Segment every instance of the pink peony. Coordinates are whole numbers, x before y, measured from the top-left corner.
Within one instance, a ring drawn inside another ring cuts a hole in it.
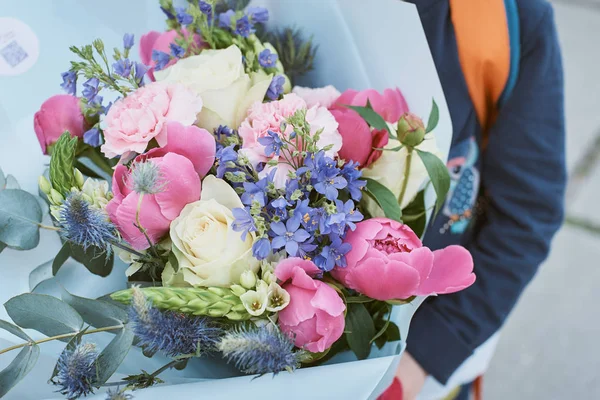
[[[111,220],[118,228],[124,239],[135,249],[142,250],[150,247],[147,239],[137,226],[139,213],[139,222],[152,242],[157,243],[168,232],[171,221],[178,217],[185,205],[199,200],[201,191],[201,179],[208,171],[214,162],[215,152],[215,140],[206,130],[193,126],[185,127],[178,123],[172,122],[167,124],[167,133],[168,143],[165,148],[155,149],[136,158],[130,169],[120,163],[116,168],[113,178],[113,191],[114,197],[108,204],[106,208]]]
[[[47,147],[56,142],[63,133],[68,130],[72,137],[82,137],[86,129],[86,123],[80,107],[78,97],[66,94],[52,96],[43,103],[40,109],[34,116],[34,129],[41,147],[43,153],[47,155]]]
[[[405,299],[415,295],[421,296],[450,293],[464,289],[474,283],[473,260],[469,252],[461,246],[452,246],[432,252],[429,248],[423,247],[421,241],[408,226],[386,218],[375,218],[358,223],[355,231],[348,231],[345,241],[352,245],[352,250],[346,255],[347,267],[334,269],[331,274],[345,286],[377,300]]]
[[[343,333],[345,325],[344,318],[345,305],[336,291],[324,282],[311,278],[321,272],[313,262],[294,257],[285,259],[278,264],[274,272],[277,278],[283,282],[282,288],[290,294],[290,302],[286,308],[279,312],[278,324],[283,332],[290,334],[294,338],[296,346],[314,353],[326,351]]]
[[[404,113],[409,111],[407,103],[399,89],[386,89],[382,94],[373,89],[358,91],[350,89],[345,91],[336,101],[334,107],[343,108],[344,105],[362,106],[366,106],[368,99],[375,112],[383,117],[388,123],[396,123]]]
[[[289,150],[282,150],[283,155],[267,157],[265,153],[265,146],[259,143],[257,139],[268,136],[269,130],[288,139],[294,128],[289,124],[283,133],[280,128],[282,123],[299,109],[307,109],[306,102],[296,94],[287,94],[281,100],[265,103],[255,102],[248,112],[248,117],[243,121],[239,129],[239,133],[243,141],[242,148],[243,154],[247,156],[254,167],[261,162],[266,162],[273,159],[282,161],[278,164],[274,180],[275,184],[278,188],[284,188],[288,174],[292,168],[284,159],[283,154],[290,160],[291,155]],[[320,149],[332,145],[331,149],[325,153],[334,158],[342,146],[342,138],[337,130],[338,124],[333,116],[325,107],[313,106],[307,110],[306,120],[310,125],[312,134],[316,133],[319,129],[323,129],[317,143]],[[268,166],[263,170],[263,174],[267,174],[272,169]]]
[[[123,155],[130,152],[143,153],[152,139],[156,140],[159,146],[164,147],[166,143],[166,122],[175,121],[187,125],[193,124],[202,107],[202,99],[181,85],[171,85],[155,82],[138,89],[126,97],[115,102],[108,112],[104,121],[104,136],[105,142],[100,150],[109,158]]]
[[[343,139],[343,145],[339,152],[339,156],[348,161],[352,160],[359,163],[361,167],[367,167],[377,160],[382,155],[382,150],[376,150],[382,148],[388,144],[389,136],[387,130],[372,130],[360,115],[353,110],[346,108],[339,108],[330,110],[339,125],[338,130]]]
[[[330,108],[340,96],[340,92],[332,85],[319,88],[310,88],[297,86],[293,88],[292,92],[296,94],[304,100],[309,108],[315,106],[321,106],[326,108]]]
[[[154,68],[156,63],[152,58],[152,54],[153,50],[161,51],[168,54],[171,54],[170,44],[175,43],[175,39],[179,36],[176,30],[170,30],[165,32],[151,31],[141,36],[139,50],[141,62],[149,67],[147,74],[154,82]],[[197,48],[201,48],[203,43],[199,35],[194,34],[194,43]],[[190,35],[184,27],[182,31],[186,39]],[[166,65],[169,66],[177,62],[174,58]]]

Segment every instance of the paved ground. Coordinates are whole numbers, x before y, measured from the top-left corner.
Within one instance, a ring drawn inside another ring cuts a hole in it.
[[[594,235],[566,225],[556,237],[551,255],[507,322],[495,357],[486,378],[485,389],[485,400],[558,399],[600,399],[600,312],[598,308],[600,273],[600,235]],[[566,75],[568,132],[568,161],[571,169],[578,162],[600,130],[600,78],[598,74],[600,29],[600,0],[554,0],[555,11],[563,52]],[[597,166],[568,206],[570,214],[584,216],[600,225],[600,213],[597,206],[600,193],[600,166]]]

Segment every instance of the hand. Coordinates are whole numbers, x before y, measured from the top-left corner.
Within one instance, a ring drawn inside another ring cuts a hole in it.
[[[398,369],[396,372],[396,377],[400,380],[403,391],[403,400],[414,400],[423,388],[427,375],[427,373],[409,353],[405,352],[401,358]]]

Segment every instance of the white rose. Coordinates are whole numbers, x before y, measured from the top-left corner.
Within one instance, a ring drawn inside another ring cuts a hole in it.
[[[202,98],[204,106],[197,119],[197,125],[211,132],[220,125],[226,125],[232,128],[237,129],[245,117],[248,109],[254,102],[263,100],[271,82],[272,76],[261,71],[249,75],[245,73],[241,51],[237,46],[233,45],[225,49],[217,50],[204,50],[198,55],[180,60],[175,64],[163,70],[154,72],[156,80],[183,84],[196,93]]]
[[[399,151],[384,151],[379,159],[368,167],[363,169],[363,177],[374,179],[385,186],[398,198],[400,194],[404,180],[404,172],[408,153],[406,147],[402,147]],[[408,183],[401,205],[402,210],[411,202],[422,187],[423,183],[428,179],[428,173],[423,163],[417,154],[413,151]],[[441,158],[441,155],[437,146],[435,138],[433,134],[427,134],[421,144],[415,147],[417,149],[432,153]],[[383,212],[372,199],[367,198],[367,209],[373,217],[380,217],[384,216]],[[399,146],[400,142],[391,138],[385,148],[391,149]]]
[[[226,182],[209,174],[202,183],[201,199],[185,206],[178,217],[170,224],[170,236],[173,244],[172,250],[178,261],[177,271],[168,264],[163,273],[163,285],[168,286],[187,284],[197,287],[228,287],[239,282],[243,272],[250,270],[257,274],[260,265],[258,260],[252,256],[252,248],[255,238],[254,233],[249,233],[243,241],[240,233],[232,229],[233,216],[232,208],[244,207],[238,195]]]

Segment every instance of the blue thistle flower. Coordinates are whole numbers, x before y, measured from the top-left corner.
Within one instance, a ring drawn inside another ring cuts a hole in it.
[[[257,329],[241,328],[237,330],[228,332],[218,344],[218,348],[229,361],[235,364],[238,369],[247,374],[262,374],[272,373],[276,374],[283,371],[292,371],[299,367],[301,352],[294,352],[294,345],[289,337],[275,328],[262,327]]]
[[[195,317],[173,312],[162,312],[152,306],[139,289],[134,288],[132,303],[129,309],[129,320],[134,333],[139,340],[139,345],[151,352],[160,351],[173,358],[180,355],[195,354],[213,350],[218,342],[223,331],[204,317]]]
[[[115,239],[115,227],[108,219],[104,211],[93,207],[85,200],[81,194],[75,192],[70,194],[60,207],[59,214],[59,222],[61,229],[60,233],[64,239],[72,242],[81,246],[86,250],[90,247],[97,247],[110,253],[111,249],[110,243]]]
[[[164,182],[159,166],[155,163],[151,161],[135,162],[131,168],[130,181],[132,190],[139,194],[155,194],[160,193],[164,189],[166,182]]]
[[[96,367],[95,363],[98,356],[95,345],[87,343],[79,345],[72,350],[65,349],[61,354],[58,360],[57,367],[57,373],[54,384],[60,386],[59,392],[70,399],[74,399],[88,394],[93,393],[93,385],[96,374]]]
[[[105,400],[130,400],[134,398],[131,394],[127,394],[117,388],[113,390],[109,389],[107,392],[107,396]]]

